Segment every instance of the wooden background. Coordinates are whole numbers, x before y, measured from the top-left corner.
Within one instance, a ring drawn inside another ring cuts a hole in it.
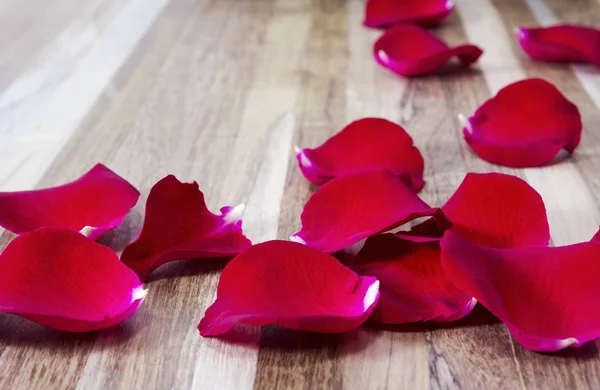
[[[513,37],[513,28],[567,22],[600,26],[600,0],[458,0],[455,12],[435,33],[452,43],[474,42],[486,50],[476,69],[406,80],[378,67],[370,54],[377,32],[362,27],[364,0],[53,0],[0,0],[0,191],[57,185],[77,177],[101,161],[142,189],[143,197],[122,226],[101,240],[119,252],[140,230],[145,197],[154,181],[171,172],[184,181],[198,180],[213,210],[225,204],[247,203],[244,228],[253,242],[288,237],[299,228],[299,214],[312,189],[296,167],[292,146],[316,146],[353,119],[378,115],[405,125],[425,157],[427,184],[421,196],[433,205],[441,205],[453,192],[467,172],[503,171],[523,177],[542,194],[548,209],[554,244],[561,245],[589,239],[596,232],[600,219],[600,71],[588,67],[538,63],[523,55]],[[595,344],[557,354],[530,353],[515,343],[503,325],[481,309],[462,322],[450,325],[428,324],[382,329],[364,328],[345,335],[316,335],[270,328],[255,328],[220,339],[201,339],[195,327],[213,298],[222,262],[185,261],[157,270],[147,285],[149,293],[139,312],[119,327],[90,334],[63,334],[8,315],[0,314],[0,388],[5,389],[321,389],[533,389],[600,388],[600,358]],[[484,101],[508,83],[536,75],[555,83],[581,110],[585,127],[582,142],[572,158],[545,168],[520,170],[500,168],[479,160],[465,144],[455,115],[470,114]],[[2,233],[2,247],[13,237]]]

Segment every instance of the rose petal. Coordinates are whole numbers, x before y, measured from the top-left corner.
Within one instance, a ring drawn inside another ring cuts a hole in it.
[[[386,171],[371,171],[347,175],[331,180],[316,191],[307,202],[301,215],[302,225],[301,231],[295,234],[292,239],[325,252],[332,253],[350,246],[367,237],[377,233],[392,229],[418,217],[433,215],[439,209],[431,208],[419,198],[396,176]]]
[[[466,67],[476,62],[484,52],[476,46],[468,44],[458,46],[451,48],[445,43],[419,26],[408,24],[401,24],[386,31],[374,44],[373,53],[377,62],[384,67],[402,76],[408,77],[422,75],[433,72],[447,63],[455,57],[460,61],[461,65]]]
[[[287,241],[270,241],[253,246],[236,257],[224,268],[219,281],[216,300],[207,310],[198,327],[202,336],[215,336],[227,332],[236,323],[259,326],[273,324],[286,328],[315,332],[340,333],[356,328],[366,320],[375,306],[379,296],[378,288],[379,283],[375,278],[358,276],[331,256],[300,244]]]
[[[600,241],[600,228],[599,231],[592,237],[591,241],[596,241],[596,240]]]
[[[572,25],[558,25],[554,26],[537,28],[518,28],[516,31],[516,37],[523,50],[532,58],[543,61],[566,62],[589,63],[600,67],[600,30],[595,28]]]
[[[358,254],[351,268],[360,275],[376,277],[380,282],[380,300],[369,320],[386,324],[398,324],[422,321],[453,321],[462,318],[471,312],[477,302],[471,296],[458,289],[446,276],[441,266],[439,241],[421,242],[408,241],[392,234],[383,234],[368,238],[364,246]]]
[[[252,244],[242,233],[241,216],[243,205],[236,207],[223,207],[219,215],[211,213],[206,206],[203,193],[200,191],[197,183],[182,183],[170,174],[156,183],[151,190],[147,199],[144,225],[138,239],[124,249],[121,260],[138,274],[142,281],[154,270],[167,262],[191,258],[209,258],[234,256]]]
[[[514,176],[497,173],[479,174],[469,172],[454,194],[442,208],[442,212],[452,225],[452,230],[474,243],[491,247],[502,248],[514,248],[530,246],[547,246],[550,238],[550,233],[545,206],[541,197],[531,186],[521,179]]]
[[[424,162],[420,152],[413,144],[413,140],[401,126],[387,120],[378,118],[364,118],[351,123],[337,134],[315,149],[306,148],[297,152],[297,159],[301,170],[306,178],[314,184],[321,185],[333,178],[347,174],[371,170],[386,169],[392,173],[406,179],[407,185],[417,192],[424,186],[423,176]]]
[[[408,231],[398,231],[395,235],[402,239],[418,243],[423,242],[439,242],[443,236],[444,232],[450,225],[449,223],[441,211],[437,211],[433,216],[433,217],[421,223],[414,226]]]
[[[72,332],[82,332],[111,327],[125,320],[137,310],[145,295],[145,291],[137,276],[119,260],[118,256],[110,249],[94,242],[75,231],[63,228],[45,227],[23,234],[12,241],[0,256],[0,312],[14,314],[54,329]]]
[[[536,247],[513,249],[498,249],[478,246],[450,230],[445,235],[441,242],[443,267],[449,277],[459,288],[472,295],[484,306],[504,322],[515,339],[525,348],[536,351],[555,351],[571,346],[579,346],[600,336],[600,313],[598,309],[600,269],[597,265],[600,254],[600,242],[589,242],[563,247]]]
[[[395,24],[404,23],[414,23],[426,27],[432,27],[438,25],[449,16],[453,9],[454,5],[452,0],[368,0],[366,7],[364,25],[372,28],[388,27]]]
[[[57,187],[29,191],[11,192],[0,192],[0,226],[16,234],[21,234],[42,227],[52,226],[68,228],[79,231],[91,239],[96,239],[106,232],[120,225],[128,211],[135,205],[140,193],[124,179],[101,164],[98,164],[77,180]]]
[[[513,167],[529,167],[542,165],[552,160],[563,147],[571,154],[579,144],[582,128],[581,117],[576,106],[565,98],[555,86],[541,79],[526,79],[510,85],[499,91],[497,95],[486,102],[463,125],[463,132],[466,141],[480,158],[493,163]]]

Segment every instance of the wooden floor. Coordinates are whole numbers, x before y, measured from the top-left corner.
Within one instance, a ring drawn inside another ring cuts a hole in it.
[[[45,0],[0,0],[0,191],[56,185],[76,178],[98,162],[104,163],[139,187],[144,195],[132,215],[102,241],[120,252],[140,229],[145,198],[152,183],[170,172],[187,181],[197,180],[213,209],[225,204],[247,203],[244,228],[253,242],[288,237],[299,228],[299,215],[312,190],[294,163],[293,146],[316,146],[353,119],[379,115],[406,126],[425,158],[427,184],[421,196],[433,205],[440,205],[450,196],[467,172],[503,171],[523,177],[543,195],[548,211],[555,246],[589,239],[597,230],[600,219],[600,71],[585,67],[531,62],[513,40],[513,28],[566,22],[600,26],[600,0],[457,0],[456,12],[435,32],[453,44],[471,41],[486,49],[478,67],[470,71],[406,80],[379,68],[370,54],[377,32],[362,27],[363,0],[54,0],[50,8]],[[148,297],[138,313],[119,327],[91,334],[73,335],[52,331],[9,315],[0,315],[0,389],[358,389],[600,389],[600,358],[596,343],[557,355],[527,352],[514,342],[505,327],[481,309],[459,324],[424,324],[384,330],[366,328],[341,336],[307,334],[273,328],[255,329],[223,339],[202,339],[195,328],[205,309],[212,303],[221,264],[187,261],[157,270],[148,286]],[[553,82],[581,109],[585,127],[582,141],[573,158],[545,168],[520,170],[499,168],[479,160],[464,143],[456,116],[470,113],[507,83],[535,75]],[[2,233],[1,247],[13,237]]]

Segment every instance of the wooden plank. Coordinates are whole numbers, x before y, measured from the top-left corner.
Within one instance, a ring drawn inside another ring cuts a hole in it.
[[[300,77],[298,81],[297,103],[294,109],[297,116],[297,127],[294,134],[294,145],[302,146],[318,142],[332,134],[343,124],[345,108],[346,26],[346,2],[342,0],[324,2],[310,1],[304,4],[310,9],[307,35],[297,54],[292,56],[295,70]],[[258,389],[307,389],[339,388],[343,385],[338,354],[344,337],[336,335],[316,335],[268,327],[262,330],[256,376],[254,387]],[[284,208],[280,218],[278,238],[286,239],[298,230],[300,211],[313,190],[300,173],[294,157],[289,156],[294,160],[289,166],[283,201]]]

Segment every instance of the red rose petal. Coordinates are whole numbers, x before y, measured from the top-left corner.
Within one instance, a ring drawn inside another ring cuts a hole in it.
[[[91,239],[96,239],[106,232],[120,225],[128,211],[135,205],[140,193],[129,183],[103,165],[98,164],[80,178],[72,182],[56,187],[30,191],[10,192],[0,192],[0,226],[16,234],[20,234],[34,230],[38,228],[50,226],[67,228],[79,231]]]
[[[600,294],[600,269],[597,265],[600,254],[600,242],[589,242],[563,247],[536,247],[513,249],[498,249],[478,246],[450,230],[445,235],[441,242],[443,267],[449,277],[459,288],[472,295],[484,306],[503,321],[517,341],[525,348],[536,351],[555,351],[571,346],[579,346],[600,336],[600,311],[598,305]]]
[[[532,58],[543,61],[566,62],[589,63],[600,67],[600,30],[595,28],[572,25],[556,25],[556,26],[537,28],[520,28],[516,30],[517,39],[523,50]]]
[[[94,242],[73,230],[53,227],[46,227],[23,234],[12,241],[0,256],[0,312],[15,314],[54,329],[72,332],[82,332],[111,327],[125,320],[137,310],[145,295],[145,291],[137,276],[119,260],[118,256],[110,249]]]
[[[366,7],[364,25],[368,27],[379,28],[401,23],[414,23],[426,27],[432,27],[441,23],[452,12],[454,5],[452,0],[368,0]]]
[[[167,262],[191,258],[209,258],[234,256],[252,244],[242,233],[241,213],[243,206],[222,208],[219,215],[211,213],[206,206],[203,193],[200,191],[197,183],[182,183],[170,174],[155,184],[151,190],[147,199],[144,225],[138,239],[124,249],[121,260],[138,274],[142,281],[154,270]]]
[[[198,327],[202,336],[215,336],[227,332],[236,323],[259,326],[273,324],[286,328],[315,332],[334,333],[346,332],[359,326],[366,320],[375,306],[379,296],[378,289],[379,283],[375,278],[358,276],[331,256],[300,244],[287,241],[268,241],[254,246],[241,253],[226,266],[221,275],[217,291],[217,299],[207,310]]]
[[[350,246],[367,237],[377,233],[392,229],[418,217],[433,215],[439,209],[431,208],[419,198],[396,176],[386,171],[371,171],[347,175],[331,180],[316,191],[307,202],[301,215],[302,225],[301,231],[295,234],[292,239],[325,252],[332,253]]]
[[[351,268],[360,275],[373,276],[380,281],[380,299],[370,319],[377,322],[387,324],[398,324],[422,321],[454,321],[462,318],[471,312],[477,302],[471,296],[458,289],[446,276],[441,266],[439,241],[421,242],[408,241],[392,234],[383,234],[368,238],[364,246],[358,254]]]
[[[452,225],[452,230],[474,243],[491,247],[502,248],[514,248],[530,246],[547,246],[550,238],[550,233],[545,206],[541,197],[531,186],[521,179],[513,176],[496,173],[481,174],[469,173],[454,194],[442,208],[442,212]]]
[[[486,102],[463,124],[463,132],[466,141],[480,158],[493,163],[513,167],[529,167],[542,165],[552,160],[563,147],[571,154],[580,142],[582,127],[581,118],[577,107],[565,98],[558,89],[551,84],[541,79],[527,79],[510,85],[499,91],[497,95]]]
[[[322,145],[314,149],[305,148],[297,152],[297,159],[301,170],[306,178],[311,182],[318,185],[322,185],[333,178],[347,174],[371,170],[386,169],[392,173],[407,179],[407,184],[417,192],[424,186],[423,176],[424,162],[420,152],[413,144],[413,140],[401,126],[387,120],[378,118],[364,118],[351,123],[336,135],[329,139]]]
[[[449,62],[455,56],[464,67],[469,66],[478,60],[484,52],[476,46],[468,44],[451,48],[445,43],[424,29],[415,25],[407,24],[402,24],[387,30],[374,44],[373,53],[376,60],[379,64],[402,76],[411,77],[431,73]]]

